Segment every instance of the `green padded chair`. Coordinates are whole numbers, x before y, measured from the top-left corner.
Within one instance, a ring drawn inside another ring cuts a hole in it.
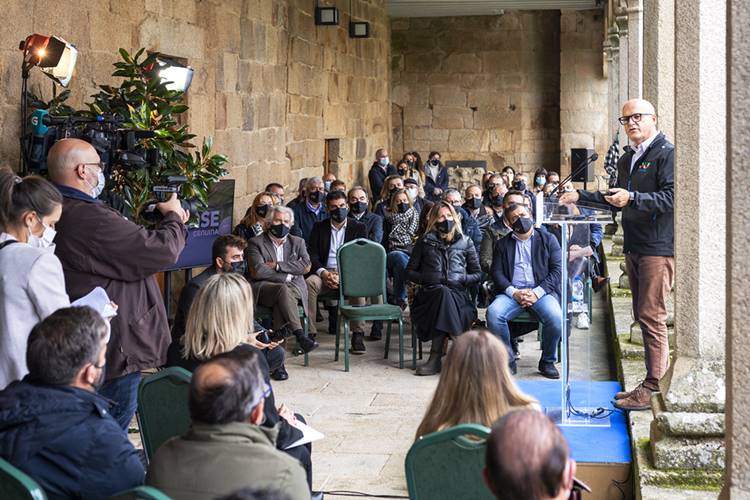
[[[147,486],[141,486],[122,492],[110,497],[111,500],[170,500],[172,498],[153,487]]]
[[[260,322],[268,319],[272,320],[273,316],[272,309],[261,305],[256,305],[255,310],[255,320]],[[307,336],[309,331],[307,314],[305,314],[304,307],[300,305],[298,306],[299,316],[302,322],[304,336]],[[309,366],[309,358],[308,353],[304,353],[304,366]]]
[[[189,389],[192,373],[180,367],[169,367],[143,379],[138,387],[138,421],[144,450],[148,459],[152,458],[158,447],[171,438],[185,433],[189,428],[191,421],[188,407]]]
[[[46,500],[46,495],[42,488],[29,476],[5,460],[0,459],[0,497],[4,500]]]
[[[403,369],[404,347],[404,335],[402,311],[399,306],[386,303],[357,306],[347,304],[343,297],[369,297],[382,296],[384,303],[387,299],[386,276],[386,253],[382,246],[364,238],[360,238],[342,245],[337,252],[337,261],[340,277],[338,315],[335,344],[335,360],[338,361],[339,353],[341,322],[344,328],[344,349],[345,371],[349,372],[349,324],[351,320],[371,321],[376,320],[388,321],[385,343],[384,359],[388,359],[392,322],[397,320],[399,325],[399,367]]]
[[[424,436],[413,444],[407,454],[405,462],[405,471],[410,500],[453,500],[460,499],[483,500],[493,500],[494,497],[484,484],[482,473],[485,463],[485,454],[486,442],[491,430],[479,424],[462,424],[451,428]]]

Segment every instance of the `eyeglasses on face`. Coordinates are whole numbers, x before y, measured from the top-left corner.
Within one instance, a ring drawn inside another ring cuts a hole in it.
[[[618,120],[622,125],[626,124],[632,119],[633,122],[638,123],[642,120],[643,116],[648,116],[653,115],[650,113],[636,113],[626,116],[619,117]]]

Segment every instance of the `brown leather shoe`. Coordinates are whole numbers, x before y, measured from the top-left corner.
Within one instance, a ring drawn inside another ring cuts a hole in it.
[[[651,395],[652,391],[640,385],[631,394],[631,395],[623,399],[617,400],[614,404],[615,407],[623,410],[639,411],[640,410],[647,410],[651,408]]]
[[[615,400],[619,400],[624,399],[632,395],[635,390],[642,386],[642,383],[636,386],[633,390],[627,391],[621,391],[616,393],[614,397]]]

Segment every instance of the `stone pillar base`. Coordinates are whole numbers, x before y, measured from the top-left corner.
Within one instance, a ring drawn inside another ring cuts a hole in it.
[[[679,356],[674,361],[660,383],[661,398],[666,412],[712,413],[724,413],[725,395],[726,391],[725,382],[725,366],[723,360],[717,360]]]

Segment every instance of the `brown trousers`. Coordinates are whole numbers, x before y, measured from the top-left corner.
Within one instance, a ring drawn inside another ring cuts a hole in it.
[[[317,274],[312,274],[306,278],[308,290],[308,304],[312,317],[309,323],[309,331],[314,334],[317,333],[317,327],[314,320],[318,296],[334,290],[329,288]],[[350,332],[364,332],[365,322],[358,320],[352,320],[350,326]],[[366,299],[362,297],[358,298],[352,298],[348,299],[349,304],[354,305],[362,305],[366,303]],[[343,327],[341,331],[343,332]]]
[[[658,390],[658,382],[666,373],[669,363],[669,354],[666,301],[673,285],[674,269],[674,257],[660,256],[648,256],[630,253],[626,255],[626,267],[632,293],[633,314],[635,319],[640,325],[642,331],[644,343],[646,371],[646,377],[643,383],[644,387],[653,390]]]
[[[263,283],[257,296],[257,303],[262,306],[272,308],[273,316],[273,326],[275,330],[286,324],[293,331],[302,329],[301,321],[299,315],[298,303],[301,298],[300,293],[296,286],[291,283],[276,283],[267,282]]]

